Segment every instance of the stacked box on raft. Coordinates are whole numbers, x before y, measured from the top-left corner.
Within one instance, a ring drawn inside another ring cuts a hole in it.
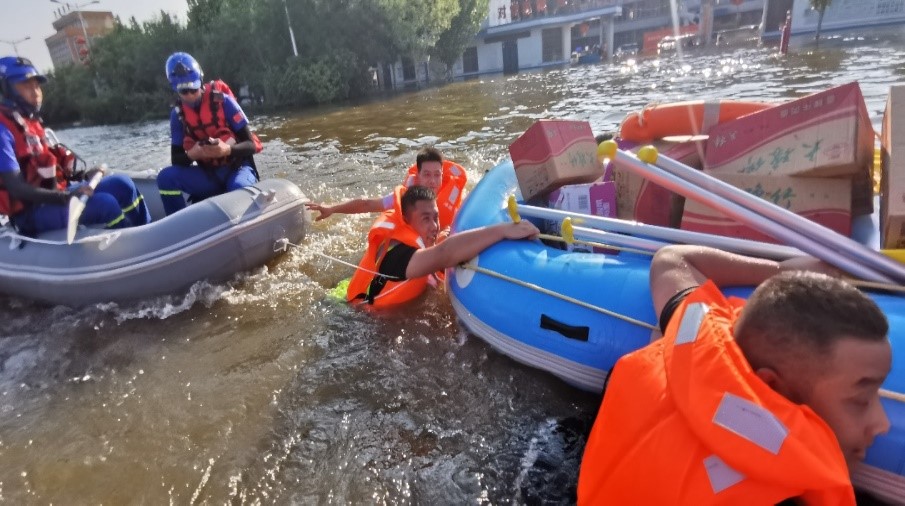
[[[554,120],[539,120],[510,145],[509,149],[522,195],[526,201],[538,196],[544,196],[553,190],[566,184],[589,183],[603,176],[602,168],[597,159],[597,145],[589,123],[584,121]]]

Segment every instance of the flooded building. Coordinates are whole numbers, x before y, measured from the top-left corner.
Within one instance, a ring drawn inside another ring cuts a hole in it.
[[[752,23],[759,23],[765,0],[708,0],[680,0],[675,5],[675,16],[671,0],[491,0],[488,15],[472,46],[466,48],[460,60],[453,68],[453,76],[465,77],[488,73],[510,72],[557,65],[610,60],[614,54],[656,54],[658,44],[665,37],[676,34],[698,33],[703,5],[710,7],[713,14],[713,30],[729,29]]]
[[[59,17],[52,23],[56,33],[45,39],[55,69],[78,62],[85,62],[89,56],[92,40],[105,36],[113,30],[115,24],[112,12],[106,11],[70,11],[63,13],[59,13]]]

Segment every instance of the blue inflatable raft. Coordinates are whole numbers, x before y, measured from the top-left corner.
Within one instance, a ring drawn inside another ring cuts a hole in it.
[[[649,293],[649,256],[636,253],[601,254],[565,251],[539,242],[504,241],[487,249],[469,264],[457,268],[447,278],[450,299],[459,319],[467,330],[483,339],[497,350],[521,363],[550,372],[580,389],[600,392],[608,372],[620,356],[650,343],[652,327],[657,323]],[[857,485],[891,501],[905,501],[905,395],[905,366],[900,358],[905,352],[905,297],[879,293],[870,293],[889,319],[893,356],[893,370],[882,387],[887,395],[882,401],[893,426],[887,435],[879,437],[869,451],[865,463],[852,478]],[[520,196],[512,162],[507,160],[488,172],[467,197],[453,225],[454,230],[461,231],[508,221],[507,200],[510,195]],[[746,296],[752,288],[740,288],[726,291],[733,295]]]

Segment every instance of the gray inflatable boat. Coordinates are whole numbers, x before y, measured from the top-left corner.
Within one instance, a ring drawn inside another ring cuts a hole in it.
[[[51,231],[36,238],[23,237],[10,227],[0,228],[0,293],[68,306],[80,306],[102,302],[118,302],[180,292],[200,280],[223,281],[236,274],[259,266],[286,250],[286,243],[297,243],[303,240],[310,220],[304,207],[305,197],[295,184],[281,179],[264,180],[253,186],[207,199],[170,216],[165,216],[156,184],[156,170],[125,174],[132,177],[148,204],[154,221],[146,226],[115,230],[80,227],[73,245],[66,244],[66,230]]]

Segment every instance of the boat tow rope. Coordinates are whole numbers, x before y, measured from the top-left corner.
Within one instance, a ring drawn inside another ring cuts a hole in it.
[[[322,257],[367,273],[386,278],[391,281],[400,281],[401,279],[396,276],[391,276],[364,268],[357,265],[317,251],[310,250],[310,252]],[[274,252],[285,251],[290,247],[301,249],[301,245],[292,243],[286,238],[282,238],[275,241],[273,250]]]
[[[477,265],[472,262],[462,263],[457,267],[471,270],[492,277],[512,283],[516,285],[545,294],[550,296],[624,321],[650,330],[660,330],[657,326],[583,301],[520,279],[514,278],[492,270]]]
[[[9,226],[4,227],[0,227],[0,239],[10,238],[9,250],[18,249],[23,243],[30,243],[54,245],[67,246],[71,245],[65,240],[51,240],[43,239],[22,235]],[[81,238],[71,244],[83,244],[97,242],[99,249],[104,250],[114,241],[120,236],[120,232],[115,231],[103,234]]]

